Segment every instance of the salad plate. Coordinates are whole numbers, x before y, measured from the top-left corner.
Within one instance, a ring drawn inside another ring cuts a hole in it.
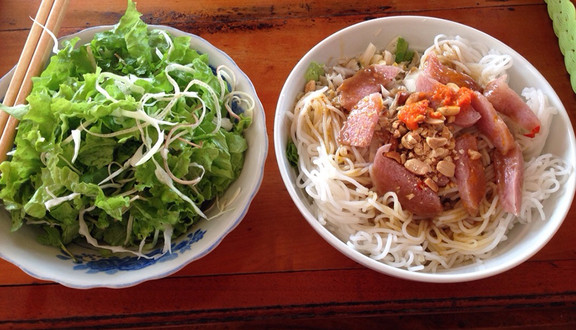
[[[186,36],[190,38],[190,47],[202,54],[207,54],[212,67],[226,65],[236,77],[238,90],[251,96],[254,101],[253,118],[250,126],[244,133],[248,146],[242,171],[236,182],[235,180],[221,199],[230,201],[224,212],[217,213],[209,211],[206,214],[209,220],[203,220],[191,227],[186,234],[172,240],[170,253],[163,254],[161,257],[147,258],[124,254],[105,256],[94,249],[74,243],[68,248],[72,256],[59,249],[40,244],[36,239],[37,235],[36,229],[26,225],[12,233],[9,213],[3,207],[0,213],[0,257],[16,265],[29,275],[42,280],[53,281],[68,287],[84,289],[99,287],[120,288],[132,286],[145,281],[165,277],[176,272],[192,262],[207,255],[217,247],[222,241],[243,219],[262,182],[264,165],[267,154],[268,143],[265,122],[265,114],[254,87],[248,76],[242,71],[230,56],[201,37],[167,26],[150,25],[147,29],[159,29],[169,33],[173,36]],[[96,26],[65,37],[59,41],[79,38],[78,44],[89,43],[96,33],[110,30],[113,26]],[[9,73],[0,80],[0,96],[5,95],[13,71]],[[146,253],[152,256],[157,255],[162,246],[157,249]]]

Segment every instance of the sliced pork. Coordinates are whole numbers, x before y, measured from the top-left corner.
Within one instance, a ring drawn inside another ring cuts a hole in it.
[[[427,58],[423,66],[423,71],[432,78],[438,81],[443,84],[453,83],[460,87],[466,87],[472,90],[477,91],[481,91],[482,89],[480,85],[471,77],[464,73],[459,72],[441,63],[436,54],[430,53]]]
[[[377,193],[382,194],[391,191],[396,193],[399,201],[404,209],[409,211],[416,215],[430,217],[434,216],[442,212],[442,205],[439,196],[430,188],[416,175],[411,172],[395,160],[390,158],[385,155],[385,147],[380,147],[377,152],[371,170],[371,176]]]
[[[375,128],[378,122],[380,112],[384,109],[383,100],[381,94],[376,92],[369,95],[361,99],[351,110],[339,134],[339,141],[341,144],[358,147],[368,147],[371,143]]]
[[[481,117],[476,124],[478,128],[491,142],[500,153],[505,154],[515,147],[515,141],[513,136],[505,123],[494,108],[493,106],[484,95],[476,91],[472,100],[472,107],[480,113]]]
[[[520,212],[522,197],[524,166],[524,161],[520,147],[516,144],[512,150],[505,154],[503,154],[497,150],[494,151],[492,158],[497,181],[498,193],[501,205],[503,206],[504,210],[518,216]]]
[[[469,215],[476,216],[478,213],[480,203],[484,197],[487,185],[481,155],[478,150],[477,140],[476,137],[470,134],[463,134],[456,139],[455,144],[455,150],[457,155],[454,160],[456,165],[455,172],[455,176],[461,200]]]
[[[459,126],[464,128],[471,127],[479,121],[481,117],[480,113],[474,109],[471,105],[469,105],[460,107],[460,112],[456,115],[453,123]]]
[[[373,93],[381,91],[382,87],[387,85],[392,82],[400,71],[400,68],[394,66],[375,64],[358,71],[351,77],[345,79],[338,89],[340,96],[340,103],[342,107],[349,111],[364,97]]]
[[[424,71],[419,74],[418,75],[415,81],[415,88],[417,92],[433,93],[442,83],[441,83],[437,80],[431,77],[427,72]]]
[[[515,123],[526,131],[526,136],[533,137],[540,131],[540,121],[536,115],[518,94],[510,88],[506,80],[507,76],[504,75],[488,83],[484,90],[484,94],[486,97],[493,105],[496,110],[510,118]]]

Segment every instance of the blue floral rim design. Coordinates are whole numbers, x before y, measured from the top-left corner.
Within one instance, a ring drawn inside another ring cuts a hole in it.
[[[100,254],[96,253],[84,253],[76,254],[72,257],[62,251],[56,257],[60,259],[74,262],[73,270],[80,271],[91,274],[96,273],[103,273],[111,275],[124,271],[133,271],[141,269],[157,263],[165,262],[176,258],[181,254],[191,249],[193,244],[201,240],[206,232],[206,230],[199,229],[190,233],[182,240],[171,245],[171,253],[167,253],[158,258],[152,257],[161,253],[161,249],[156,249],[146,254],[149,258],[144,258],[130,255],[128,256],[116,256],[104,257]]]

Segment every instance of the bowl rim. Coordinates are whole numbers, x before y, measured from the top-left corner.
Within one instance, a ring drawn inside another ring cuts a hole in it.
[[[281,144],[287,139],[283,134],[286,123],[285,113],[288,109],[287,104],[294,105],[296,100],[288,100],[290,84],[299,79],[296,75],[314,59],[314,54],[331,42],[337,39],[341,40],[356,29],[362,29],[365,34],[369,26],[381,28],[387,24],[395,24],[405,21],[421,24],[442,24],[479,37],[490,40],[492,47],[496,45],[517,57],[538,80],[546,86],[547,90],[546,94],[558,109],[559,113],[555,115],[565,122],[568,128],[567,139],[572,150],[576,149],[576,142],[572,125],[566,110],[559,98],[548,82],[537,69],[520,54],[503,42],[488,34],[470,26],[446,19],[426,16],[407,15],[405,16],[390,16],[377,18],[353,24],[334,32],[312,47],[297,63],[289,74],[281,91],[277,104],[274,122],[274,145],[277,163],[283,181],[293,201],[306,220],[319,235],[333,247],[349,258],[362,265],[375,271],[398,278],[415,281],[433,283],[452,283],[472,281],[494,276],[516,267],[536,254],[549,242],[560,227],[569,211],[569,206],[560,212],[554,226],[547,228],[546,238],[542,240],[527,253],[504,265],[487,269],[479,269],[469,273],[452,273],[441,272],[435,273],[410,271],[405,269],[396,268],[375,260],[347,246],[345,242],[339,239],[320,223],[300,199],[299,190],[294,184],[289,172],[290,170],[285,153],[285,144]],[[568,206],[572,204],[576,189],[576,184],[565,187],[568,194]],[[574,182],[574,167],[568,181],[565,185]],[[576,162],[576,157],[573,152],[570,160],[573,167]],[[352,54],[348,51],[343,54],[350,56],[359,54],[360,52]],[[459,35],[459,33],[446,33],[452,35]],[[346,47],[340,43],[341,49]],[[474,265],[464,266],[473,267]]]
[[[227,235],[233,231],[243,220],[262,184],[264,175],[264,169],[268,153],[269,142],[266,125],[266,116],[265,111],[254,85],[248,76],[228,54],[205,39],[197,35],[170,26],[149,24],[148,29],[159,29],[170,32],[175,36],[186,36],[191,38],[191,47],[210,49],[213,54],[208,58],[211,62],[215,56],[233,66],[237,79],[245,85],[245,91],[250,93],[254,99],[255,105],[255,116],[250,129],[261,132],[261,136],[257,137],[258,143],[251,147],[256,168],[251,171],[244,166],[243,171],[245,177],[251,177],[250,184],[242,187],[250,189],[243,199],[242,210],[236,213],[235,217],[224,229],[206,248],[191,255],[187,255],[171,268],[156,271],[150,274],[146,273],[147,267],[143,268],[141,275],[132,277],[132,280],[125,282],[117,277],[89,277],[91,281],[86,281],[86,276],[62,278],[53,274],[49,270],[37,269],[28,262],[23,262],[12,256],[10,252],[6,253],[0,243],[0,257],[21,269],[25,273],[37,279],[59,283],[64,286],[77,289],[106,288],[112,288],[116,289],[130,287],[148,281],[167,277],[177,272],[192,262],[204,257],[218,247]],[[112,29],[115,25],[100,25],[86,28],[58,38],[59,42],[82,36],[89,41],[96,33]],[[0,79],[7,85],[16,68],[13,68]],[[72,276],[77,274],[70,270]],[[194,226],[189,231],[194,231]]]

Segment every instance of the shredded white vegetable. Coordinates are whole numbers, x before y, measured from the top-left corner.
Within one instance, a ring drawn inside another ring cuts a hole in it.
[[[174,182],[187,185],[195,185],[203,178],[206,169],[194,161],[190,166],[200,169],[200,174],[196,179],[184,180],[176,177],[168,167],[167,159],[168,149],[172,142],[178,140],[189,130],[194,129],[203,121],[208,111],[208,106],[197,92],[190,91],[193,86],[201,86],[208,94],[212,100],[215,116],[213,133],[222,127],[228,130],[232,129],[231,120],[222,117],[219,103],[223,102],[229,114],[234,118],[240,117],[232,111],[232,103],[237,102],[250,116],[255,106],[255,102],[249,94],[234,90],[237,83],[234,72],[225,66],[219,66],[216,71],[222,88],[222,94],[218,95],[208,84],[199,80],[191,80],[183,91],[170,73],[178,71],[190,72],[194,70],[189,66],[173,63],[167,66],[165,74],[173,89],[174,93],[145,93],[144,89],[136,84],[139,78],[133,75],[123,76],[105,72],[100,74],[96,82],[95,89],[111,103],[120,102],[106,90],[105,85],[112,84],[122,92],[143,94],[136,110],[117,109],[111,114],[119,118],[129,118],[135,120],[135,127],[105,134],[92,132],[89,128],[93,123],[87,121],[81,122],[78,128],[71,130],[71,135],[64,140],[64,144],[72,142],[74,146],[74,154],[70,163],[77,161],[82,142],[82,133],[104,138],[113,137],[140,130],[141,143],[132,156],[122,164],[114,164],[118,167],[114,171],[111,164],[109,168],[109,175],[98,183],[101,187],[111,187],[120,186],[113,180],[121,174],[133,167],[139,166],[149,161],[153,161],[155,165],[155,174],[158,180],[166,185],[183,200],[190,204],[201,218],[208,218],[195,202],[176,188]],[[199,101],[201,107],[199,115],[195,122],[185,125],[164,120],[180,98],[190,98]],[[137,251],[115,246],[100,245],[91,235],[83,215],[95,208],[93,206],[80,212],[80,234],[86,237],[87,242],[94,247],[107,249],[113,252],[127,252],[143,258],[158,258],[159,256],[148,257],[143,252],[146,245],[154,245],[160,233],[156,233],[153,243],[142,240]],[[80,196],[78,192],[64,196],[55,196],[44,204],[47,210]],[[170,225],[164,224],[162,235],[164,242],[162,253],[170,253],[173,229]],[[129,243],[135,219],[129,218],[124,245]],[[156,113],[147,113],[146,109],[157,106],[160,102],[168,102],[166,106],[160,107]],[[154,158],[155,154],[160,154],[164,162],[162,167]],[[167,33],[163,33],[170,46],[168,52],[174,47]],[[228,83],[233,87],[231,93],[226,93]],[[147,127],[153,128],[155,132],[153,139]],[[158,49],[156,56],[164,56]],[[136,193],[135,189],[125,195]]]

